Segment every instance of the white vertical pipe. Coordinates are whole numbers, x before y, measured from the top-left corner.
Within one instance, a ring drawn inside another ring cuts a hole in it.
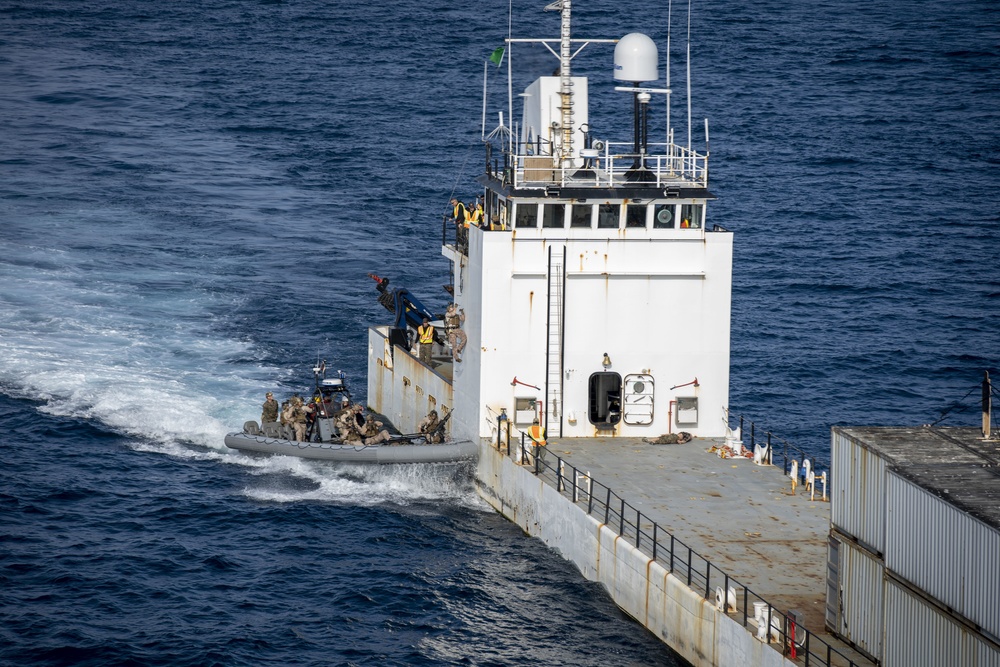
[[[484,61],[484,78],[483,89],[482,112],[482,121],[481,138],[485,140],[486,107],[487,89],[488,65],[490,61]]]

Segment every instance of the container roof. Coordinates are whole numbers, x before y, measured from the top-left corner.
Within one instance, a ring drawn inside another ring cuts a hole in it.
[[[984,441],[980,430],[972,428],[900,427],[834,427],[833,432],[843,434],[861,446],[884,459],[890,470],[995,528],[1000,530],[1000,440]]]

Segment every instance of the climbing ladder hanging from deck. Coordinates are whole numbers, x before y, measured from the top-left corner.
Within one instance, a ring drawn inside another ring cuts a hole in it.
[[[566,247],[550,246],[548,260],[548,293],[546,359],[546,395],[544,423],[548,436],[562,437],[562,428],[563,406],[562,402],[563,374],[565,275]]]

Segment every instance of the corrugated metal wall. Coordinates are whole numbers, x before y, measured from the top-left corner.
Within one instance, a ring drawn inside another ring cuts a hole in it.
[[[1000,650],[981,640],[938,610],[912,594],[900,585],[890,579],[885,582],[886,616],[883,667],[936,667],[940,666],[973,667],[1000,667]]]
[[[839,547],[840,568],[839,573],[842,608],[840,616],[840,635],[864,652],[877,659],[882,657],[884,567],[882,563],[863,550],[851,543],[842,541]]]
[[[884,460],[855,443],[840,429],[835,427],[832,432],[832,480],[833,490],[831,501],[832,523],[842,532],[859,540],[877,552],[883,552],[885,543],[885,502],[886,465]]]
[[[886,567],[995,636],[1000,638],[1000,533],[914,484],[890,472],[887,485],[887,527],[885,557]]]

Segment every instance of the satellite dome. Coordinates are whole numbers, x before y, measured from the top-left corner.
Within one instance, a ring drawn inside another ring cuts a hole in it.
[[[614,80],[637,82],[655,81],[659,79],[657,66],[658,62],[658,50],[652,39],[643,33],[630,33],[621,38],[615,47],[614,56]]]

